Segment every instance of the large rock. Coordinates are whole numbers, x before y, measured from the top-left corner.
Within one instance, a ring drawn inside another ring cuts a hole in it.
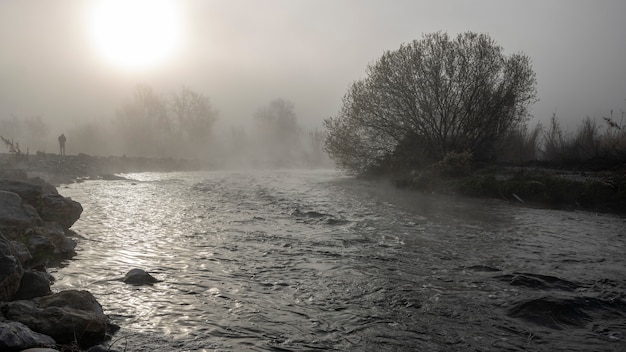
[[[41,186],[41,193],[42,195],[49,194],[58,194],[58,191],[55,186],[47,182],[47,181],[40,177],[31,177],[26,181],[30,183]]]
[[[54,253],[55,249],[54,243],[52,241],[46,234],[41,232],[40,228],[33,229],[28,229],[25,234],[27,241],[27,247],[33,258],[35,262],[39,262],[50,257]],[[30,263],[36,266],[39,264]]]
[[[23,324],[19,322],[9,321],[11,322],[0,322],[0,351],[5,351],[9,352],[16,351],[22,351],[31,348],[45,346],[55,346],[55,340],[49,336],[39,333],[33,331]]]
[[[15,253],[12,243],[1,234],[0,235],[0,301],[6,301],[11,299],[18,290],[24,270]]]
[[[30,252],[24,243],[18,241],[12,240],[10,241],[13,247],[15,256],[19,260],[22,265],[23,266],[24,266],[32,260],[32,256]]]
[[[14,180],[0,179],[0,190],[6,191],[18,194],[24,202],[33,206],[37,205],[42,195],[42,187],[39,185],[25,181]]]
[[[20,300],[32,299],[33,298],[45,296],[52,294],[50,287],[51,279],[51,275],[46,272],[38,271],[26,271],[22,276],[19,288],[15,294],[13,299]]]
[[[46,194],[41,197],[41,205],[40,212],[41,218],[45,221],[55,222],[61,225],[64,229],[68,229],[79,219],[83,209],[80,203],[74,201],[70,198],[62,196],[58,194]]]
[[[71,257],[75,255],[75,249],[77,245],[76,241],[68,237],[67,238],[67,234],[76,234],[73,231],[64,229],[60,224],[53,222],[49,222],[44,225],[44,229],[45,233],[49,236],[55,247],[55,254],[65,258]]]
[[[49,261],[53,261],[61,260],[73,257],[76,254],[74,250],[77,244],[73,239],[69,238],[65,235],[66,231],[58,223],[52,222],[47,222],[44,226],[31,228],[27,229],[24,233],[24,237],[29,251],[33,259],[28,263],[32,266],[45,266]]]
[[[93,346],[104,341],[113,328],[103,311],[101,306],[89,291],[68,290],[51,295],[30,300],[23,300],[1,303],[0,310],[5,318],[23,323],[32,330],[50,336],[59,344],[70,344],[76,342],[83,347]]]
[[[9,238],[14,238],[19,235],[27,228],[37,226],[41,226],[43,223],[35,208],[27,204],[23,204],[20,196],[14,192],[0,191],[0,230]]]

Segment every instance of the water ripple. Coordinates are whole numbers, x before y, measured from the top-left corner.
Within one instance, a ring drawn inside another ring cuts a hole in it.
[[[624,342],[626,320],[623,308],[626,291],[624,218],[536,209],[513,208],[502,202],[419,195],[397,190],[390,186],[343,177],[333,171],[265,171],[253,172],[222,172],[126,174],[129,180],[85,182],[68,186],[61,192],[80,202],[86,210],[73,228],[80,234],[77,257],[67,266],[53,270],[57,280],[53,289],[81,288],[92,290],[114,321],[122,326],[115,343],[131,351],[206,351],[211,350],[262,351],[361,351],[572,350],[617,350]],[[161,281],[151,286],[128,286],[119,279],[134,267],[145,269]],[[565,315],[553,314],[554,326],[534,317],[546,306],[564,306]]]

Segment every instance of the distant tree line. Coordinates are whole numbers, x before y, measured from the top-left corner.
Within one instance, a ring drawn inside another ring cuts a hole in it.
[[[150,86],[140,85],[135,88],[131,97],[123,101],[120,107],[116,111],[116,116],[113,122],[113,128],[119,138],[113,139],[121,141],[123,150],[142,156],[201,157],[206,154],[211,145],[213,127],[218,118],[218,112],[212,106],[208,97],[185,87],[167,96],[157,94]]]
[[[96,155],[120,155],[154,157],[190,158],[230,166],[236,163],[243,166],[274,167],[297,167],[330,165],[323,149],[325,133],[319,130],[306,130],[299,125],[294,104],[281,98],[270,101],[266,106],[261,106],[244,126],[231,126],[230,135],[214,135],[219,114],[212,104],[209,97],[185,87],[169,94],[160,94],[147,85],[137,85],[129,97],[121,101],[112,118],[102,118],[98,120],[83,119],[76,121],[65,133],[68,138],[68,151]],[[49,134],[50,128],[40,116],[23,119],[13,116],[8,119],[0,119],[0,135],[5,135],[10,142],[35,151],[57,150],[56,137]]]
[[[280,97],[271,101],[266,105],[258,108],[254,114],[248,131],[242,126],[232,127],[226,149],[220,154],[227,164],[240,164],[261,167],[308,167],[333,166],[324,150],[325,133],[318,129],[305,129],[299,124],[293,103]]]

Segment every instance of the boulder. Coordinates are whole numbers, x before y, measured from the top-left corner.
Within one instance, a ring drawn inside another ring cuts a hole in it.
[[[27,182],[37,185],[41,186],[41,193],[42,195],[49,194],[58,194],[58,191],[55,186],[49,183],[42,178],[40,177],[30,177],[32,178],[28,178]]]
[[[45,233],[49,236],[55,247],[55,254],[65,258],[71,257],[75,255],[75,249],[77,245],[76,241],[66,236],[66,234],[75,234],[75,232],[68,230],[62,228],[58,223],[53,222],[49,222],[44,225],[44,229]]]
[[[42,195],[42,187],[38,185],[26,181],[14,180],[0,179],[0,190],[15,193],[19,195],[22,200],[26,203],[36,207]]]
[[[83,209],[80,203],[77,202],[68,197],[64,197],[58,194],[46,194],[41,197],[41,204],[40,213],[41,217],[44,221],[55,222],[61,225],[64,229],[68,229],[79,219]]]
[[[19,300],[24,300],[53,294],[52,293],[50,287],[51,277],[48,273],[40,271],[27,271],[23,273],[18,291],[14,294],[14,299]]]
[[[150,285],[159,281],[148,273],[141,269],[136,268],[131,270],[127,273],[123,279],[123,282],[133,285]]]
[[[22,204],[22,199],[18,194],[0,190],[0,231],[3,231],[8,238],[13,238],[17,237],[27,228],[36,226],[40,226],[43,224],[41,219],[35,208],[27,204]]]
[[[48,222],[44,226],[26,229],[24,236],[29,250],[33,259],[29,264],[33,266],[45,265],[50,260],[66,259],[75,256],[76,241],[64,235],[66,231],[59,224],[52,222]]]
[[[13,247],[15,256],[19,260],[22,265],[23,267],[24,265],[32,260],[32,256],[25,244],[21,242],[13,240],[10,241]]]
[[[0,234],[0,301],[6,301],[11,299],[18,290],[23,272],[23,268],[15,253],[12,243]]]
[[[82,347],[89,347],[103,342],[114,328],[110,323],[101,306],[89,291],[68,290],[31,300],[23,300],[0,303],[0,310],[5,318],[23,323],[32,330],[50,336],[59,344],[70,344],[76,342]]]
[[[9,352],[14,351],[21,351],[32,348],[44,346],[54,346],[55,342],[53,338],[44,334],[38,333],[33,331],[25,325],[19,322],[11,321],[6,322],[0,322],[0,350]],[[45,349],[37,349],[40,350],[47,350]]]
[[[33,229],[28,229],[24,235],[26,236],[26,244],[30,253],[34,258],[38,258],[47,257],[51,256],[55,249],[54,244],[48,235],[42,232],[41,228],[38,227]]]

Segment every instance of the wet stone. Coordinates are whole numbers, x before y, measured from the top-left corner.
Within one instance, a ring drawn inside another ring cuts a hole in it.
[[[573,291],[579,288],[579,284],[553,276],[528,273],[519,273],[515,272],[512,274],[495,276],[495,278],[501,281],[507,282],[513,286],[520,286],[535,289],[549,290],[550,289],[568,291]]]
[[[131,270],[127,273],[123,279],[123,282],[133,285],[150,285],[159,281],[151,275],[143,270],[135,268]]]
[[[626,314],[626,304],[620,300],[607,301],[600,299],[589,297],[562,298],[558,297],[544,297],[540,298],[522,301],[513,306],[508,312],[508,316],[519,318],[537,325],[546,327],[558,330],[562,330],[568,327],[584,327],[588,324],[596,320],[600,320],[604,321],[622,317]]]

